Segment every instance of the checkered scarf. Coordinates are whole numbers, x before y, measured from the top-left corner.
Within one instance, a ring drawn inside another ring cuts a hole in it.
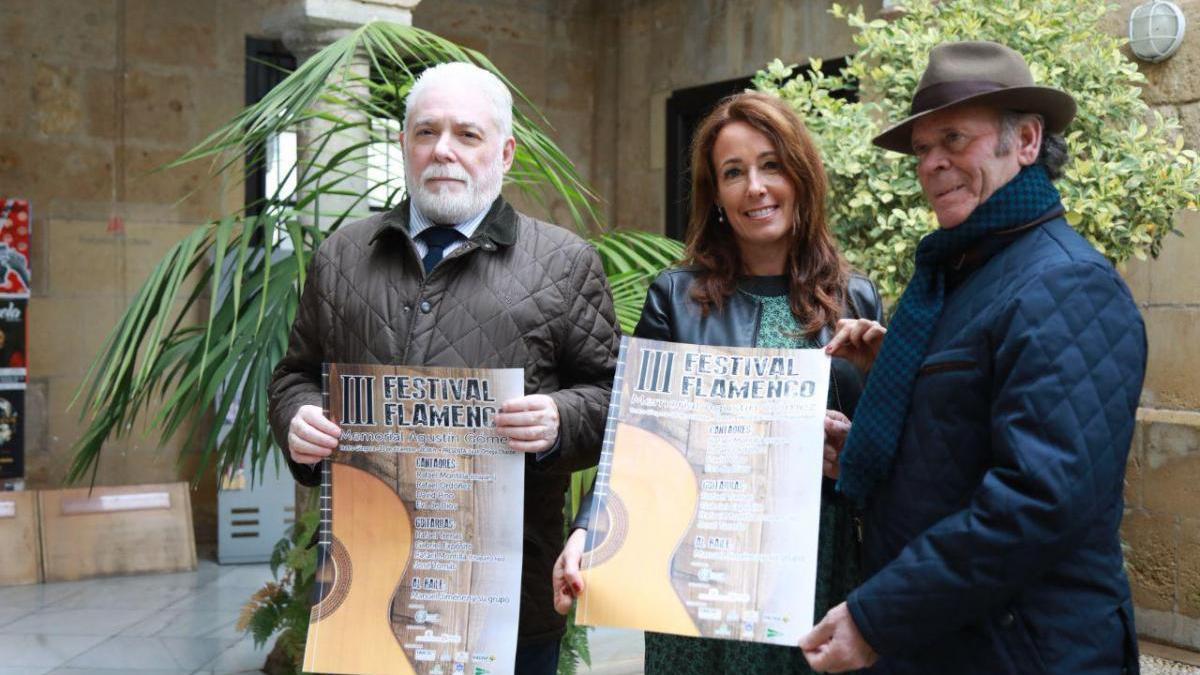
[[[902,434],[916,375],[942,311],[945,293],[945,265],[991,234],[1028,223],[1060,203],[1060,196],[1042,166],[1034,165],[1026,168],[973,211],[966,221],[954,228],[938,230],[922,238],[916,253],[916,270],[901,298],[888,328],[888,334],[872,369],[864,392],[858,404],[850,433],[840,457],[840,477],[836,488],[862,506],[877,483],[888,475]]]

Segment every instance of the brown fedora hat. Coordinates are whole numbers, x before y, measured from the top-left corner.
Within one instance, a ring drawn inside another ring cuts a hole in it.
[[[953,106],[965,104],[986,105],[999,109],[1042,114],[1048,133],[1061,133],[1075,116],[1076,106],[1074,99],[1068,93],[1049,87],[1036,86],[1025,60],[1018,52],[998,43],[983,41],[943,43],[931,49],[928,65],[913,96],[909,117],[887,129],[871,141],[879,147],[901,153],[912,154],[911,141],[912,125],[918,119]]]

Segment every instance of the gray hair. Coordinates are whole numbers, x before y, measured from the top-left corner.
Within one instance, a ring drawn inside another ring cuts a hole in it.
[[[1046,133],[1044,119],[1041,114],[1010,111],[1001,112],[999,142],[996,148],[996,155],[1001,156],[1010,152],[1019,126],[1028,121],[1036,121],[1043,130],[1041,143],[1035,163],[1043,165],[1052,181],[1056,180],[1064,175],[1063,167],[1069,159],[1068,148],[1063,134]]]
[[[436,65],[426,69],[416,79],[405,100],[405,130],[409,127],[411,112],[420,96],[426,89],[446,83],[466,85],[482,94],[493,107],[493,118],[503,140],[512,136],[512,96],[506,85],[494,74],[473,64],[462,62],[450,62]]]

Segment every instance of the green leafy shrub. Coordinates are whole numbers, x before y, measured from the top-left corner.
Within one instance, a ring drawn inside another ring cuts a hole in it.
[[[268,673],[300,673],[310,615],[310,601],[316,570],[316,549],[307,547],[319,524],[319,512],[314,508],[309,508],[297,519],[288,537],[277,542],[270,561],[270,567],[275,580],[267,583],[248,600],[242,610],[237,623],[237,630],[250,633],[256,647],[262,647],[275,633],[279,635],[269,660]]]
[[[1119,49],[1124,41],[1101,31],[1099,21],[1111,8],[1103,3],[1074,0],[959,0],[955,1],[911,0],[904,3],[905,13],[894,21],[867,20],[861,8],[851,14],[835,4],[831,12],[857,31],[853,39],[859,50],[838,75],[822,75],[819,60],[802,70],[776,60],[755,76],[755,87],[786,99],[805,119],[822,148],[830,183],[830,217],[850,264],[872,276],[887,299],[896,299],[913,272],[913,250],[919,238],[937,225],[921,194],[912,157],[876,149],[869,141],[888,124],[904,118],[931,48],[944,41],[991,40],[1006,44],[1024,55],[1038,84],[1064,89],[1075,97],[1080,111],[1066,134],[1071,159],[1059,184],[1070,223],[1114,263],[1158,254],[1180,208],[1196,209],[1200,183],[1200,166],[1195,151],[1186,148],[1177,122],[1149,109],[1139,96],[1145,79]],[[842,101],[831,94],[857,84],[862,101]]]

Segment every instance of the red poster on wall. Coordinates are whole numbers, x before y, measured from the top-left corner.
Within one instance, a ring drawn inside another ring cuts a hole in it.
[[[30,291],[30,269],[29,250],[31,215],[29,201],[21,199],[3,198],[0,201],[0,276],[0,294],[14,294],[27,295]]]

